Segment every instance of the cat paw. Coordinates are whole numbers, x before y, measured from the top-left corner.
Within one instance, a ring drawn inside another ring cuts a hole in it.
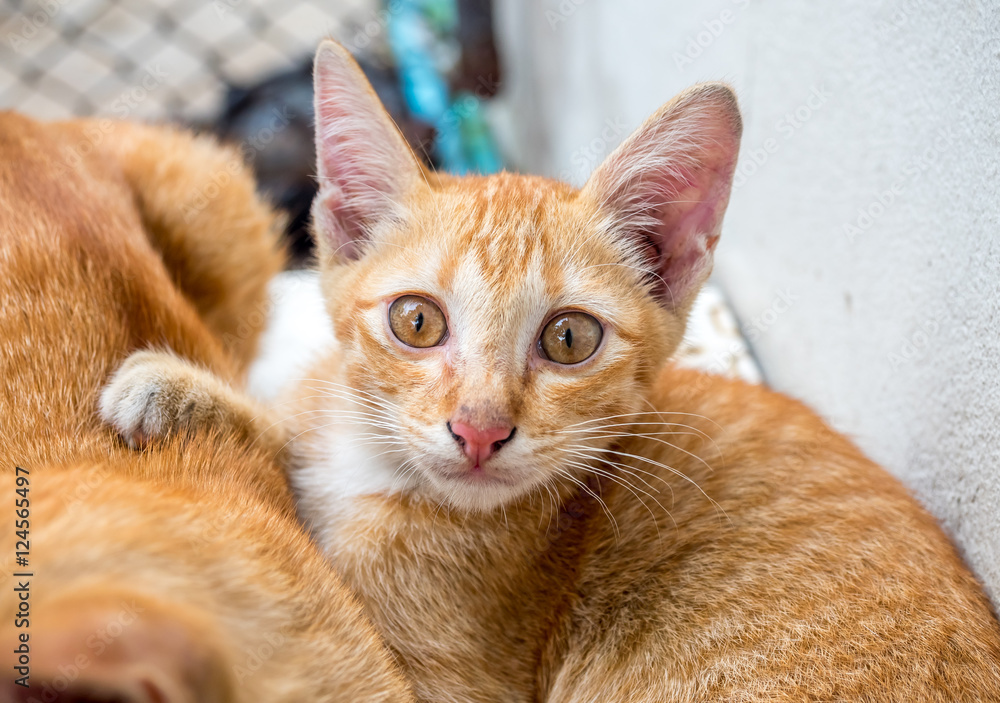
[[[218,420],[225,400],[219,397],[223,393],[219,388],[222,384],[214,375],[169,353],[152,351],[140,351],[132,354],[113,375],[101,394],[99,402],[99,413],[102,419],[117,430],[131,447],[136,448],[178,432],[210,425]]]

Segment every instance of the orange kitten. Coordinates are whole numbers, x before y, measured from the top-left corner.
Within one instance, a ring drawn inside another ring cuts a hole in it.
[[[801,404],[767,390],[675,368],[665,362],[679,345],[691,303],[710,269],[738,153],[741,123],[734,95],[722,84],[697,85],[660,109],[603,163],[581,191],[546,179],[508,174],[460,178],[424,173],[344,49],[325,42],[316,57],[320,192],[314,210],[324,290],[338,343],[298,390],[284,433],[269,429],[251,403],[200,370],[178,368],[169,356],[147,359],[106,393],[106,414],[123,432],[166,434],[183,425],[174,397],[190,398],[280,448],[292,439],[291,472],[301,514],[403,665],[422,701],[1000,701],[1000,628],[981,589],[932,518],[889,476]],[[154,412],[137,410],[133,394],[156,398]]]
[[[238,156],[177,132],[100,121],[43,126],[16,114],[3,112],[0,117],[0,451],[4,480],[3,555],[0,700],[146,703],[352,701],[398,701],[410,698],[389,656],[355,602],[300,527],[282,468],[245,437],[208,430],[136,454],[99,423],[98,391],[127,355],[148,345],[164,346],[228,379],[239,377],[254,348],[266,300],[266,281],[281,265],[272,212],[256,198],[251,177],[240,170]],[[15,540],[25,558],[15,565]],[[207,192],[204,207],[187,209]],[[23,512],[15,525],[15,498]]]

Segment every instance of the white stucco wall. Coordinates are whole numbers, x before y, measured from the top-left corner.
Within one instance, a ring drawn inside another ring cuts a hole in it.
[[[583,181],[587,171],[656,107],[681,88],[698,80],[724,78],[734,83],[742,99],[746,125],[740,171],[717,260],[717,279],[732,300],[770,384],[810,403],[904,481],[940,519],[997,604],[1000,599],[1000,5],[990,0],[967,0],[955,3],[780,0],[712,0],[698,4],[656,0],[499,0],[498,17],[508,82],[502,134],[522,169]]]

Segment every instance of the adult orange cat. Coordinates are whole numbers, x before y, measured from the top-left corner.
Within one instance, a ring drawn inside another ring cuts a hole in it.
[[[355,701],[401,701],[410,697],[386,650],[332,570],[299,526],[283,469],[245,437],[209,430],[138,454],[127,449],[96,415],[98,391],[127,354],[151,344],[168,349],[229,379],[238,378],[255,345],[268,277],[281,265],[272,212],[255,198],[253,184],[233,153],[173,131],[102,122],[42,125],[13,113],[1,113],[0,118],[0,456],[6,512],[0,524],[4,562],[0,607],[0,701],[117,701],[125,703]],[[14,564],[15,540],[25,562]]]
[[[301,514],[401,662],[422,701],[1000,701],[1000,629],[982,590],[931,517],[894,480],[802,405],[765,389],[677,369],[666,363],[681,338],[690,305],[711,267],[737,157],[742,123],[732,91],[720,84],[696,85],[660,109],[599,167],[581,191],[543,178],[508,174],[460,178],[423,172],[346,51],[326,42],[315,60],[320,193],[313,208],[320,263],[337,344],[292,395],[288,422],[275,429],[248,400],[202,371],[160,354],[135,357],[104,392],[103,413],[121,432],[163,435],[192,424],[176,412],[189,401],[280,448],[290,439],[292,478]]]

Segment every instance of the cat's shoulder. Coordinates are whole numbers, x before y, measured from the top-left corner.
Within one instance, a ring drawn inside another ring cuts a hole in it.
[[[801,401],[763,385],[671,364],[667,364],[662,368],[654,382],[649,397],[651,403],[659,410],[697,412],[717,422],[736,423],[740,420],[777,422],[782,425],[793,424],[818,427],[826,425],[812,408]]]

